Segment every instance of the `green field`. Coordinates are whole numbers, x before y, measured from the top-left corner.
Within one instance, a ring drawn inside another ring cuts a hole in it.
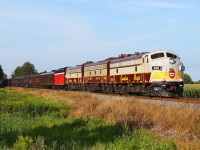
[[[68,114],[70,110],[69,106],[65,104],[55,103],[41,97],[37,97],[31,94],[27,94],[11,91],[7,89],[0,89],[0,149],[14,149],[18,150],[33,149],[64,149],[98,149],[102,150],[107,149],[117,149],[121,150],[128,149],[176,149],[175,144],[171,141],[157,138],[151,134],[147,130],[139,129],[133,129],[128,133],[124,133],[123,128],[120,124],[116,124],[106,123],[97,118],[90,118],[86,119],[76,118],[69,118]]]
[[[184,86],[184,90],[183,97],[190,98],[200,98],[200,84],[185,84]]]

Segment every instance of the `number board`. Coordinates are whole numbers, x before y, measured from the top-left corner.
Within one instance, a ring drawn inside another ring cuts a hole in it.
[[[162,70],[162,67],[160,66],[152,66],[152,70]]]

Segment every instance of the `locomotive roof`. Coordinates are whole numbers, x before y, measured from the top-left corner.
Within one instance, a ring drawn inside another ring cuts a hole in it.
[[[70,67],[66,70],[78,69],[79,69],[83,66],[81,65],[77,65],[73,67]]]
[[[107,59],[93,63],[86,64],[85,67],[97,65],[107,64],[109,60],[110,61],[112,62],[110,63],[113,63],[125,61],[133,59],[137,59],[142,58],[142,56],[150,52],[144,52],[140,53],[136,52],[135,54],[122,54],[118,56],[120,57],[111,57]]]
[[[142,58],[143,56],[144,55],[150,52],[141,52],[143,53],[138,53],[132,54],[122,57],[118,57],[118,58],[111,61],[111,63],[113,63],[125,61],[131,60],[138,59]]]
[[[111,58],[109,59],[108,59],[100,61],[93,63],[86,64],[85,67],[97,65],[107,64],[109,60],[110,61],[112,58]],[[115,58],[113,58],[113,59],[114,59]]]
[[[178,54],[172,51],[160,50],[158,51],[154,51],[150,52],[150,54],[161,53],[159,52],[167,53],[171,53],[175,55],[180,56]]]

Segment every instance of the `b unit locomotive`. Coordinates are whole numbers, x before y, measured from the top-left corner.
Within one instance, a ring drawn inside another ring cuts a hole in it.
[[[113,93],[124,94],[137,94],[149,96],[169,97],[173,97],[182,96],[184,83],[183,82],[183,74],[184,68],[183,64],[180,60],[179,56],[171,52],[165,51],[158,51],[154,52],[146,52],[131,54],[122,54],[117,57],[112,57],[101,61],[95,62],[89,61],[80,65],[73,67],[68,67],[57,70],[53,70],[52,72],[46,73],[25,77],[16,78],[10,79],[11,86],[43,87],[48,88],[62,88],[68,90],[88,91],[97,92]]]

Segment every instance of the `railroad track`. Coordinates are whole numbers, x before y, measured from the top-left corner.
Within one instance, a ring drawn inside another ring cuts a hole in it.
[[[94,93],[100,95],[114,96],[118,97],[120,97],[118,96],[127,98],[142,99],[150,100],[161,101],[169,101],[174,102],[189,103],[196,104],[200,104],[200,98],[169,98],[153,97],[144,96],[128,95],[113,94],[99,93]]]
[[[200,104],[200,99],[198,98],[151,98],[154,100],[158,100],[169,101],[178,102],[187,103]]]

